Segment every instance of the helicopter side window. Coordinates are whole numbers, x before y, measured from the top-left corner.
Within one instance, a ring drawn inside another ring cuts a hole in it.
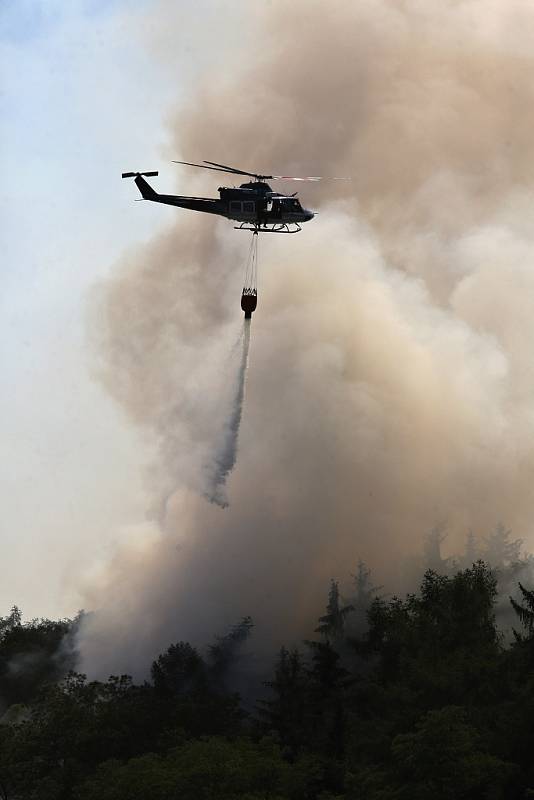
[[[251,201],[244,201],[243,204],[243,212],[246,213],[254,213],[255,211],[255,203]]]
[[[293,200],[293,199],[288,198],[283,201],[283,205],[284,211],[291,213],[292,212],[296,212],[299,210],[298,205],[298,201]]]
[[[235,201],[230,201],[230,212],[239,213],[241,213],[242,209],[242,206],[241,201],[237,201],[233,200]]]

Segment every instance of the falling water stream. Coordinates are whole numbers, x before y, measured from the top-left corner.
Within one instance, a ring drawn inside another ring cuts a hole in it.
[[[237,457],[239,431],[241,422],[244,399],[250,340],[251,319],[244,319],[239,341],[241,345],[241,353],[229,415],[224,425],[220,442],[207,471],[209,475],[205,495],[210,501],[224,508],[229,505],[226,492],[226,482],[227,478],[234,468]]]

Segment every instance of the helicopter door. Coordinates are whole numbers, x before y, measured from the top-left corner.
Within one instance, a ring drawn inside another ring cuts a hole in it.
[[[282,205],[280,201],[281,200],[275,199],[272,203],[272,216],[277,219],[280,219],[282,215]]]
[[[248,214],[254,214],[255,212],[255,203],[251,201],[244,201],[242,205],[243,205],[243,213]]]
[[[230,201],[230,204],[229,209],[231,214],[236,214],[241,215],[242,211],[242,205],[241,201]]]

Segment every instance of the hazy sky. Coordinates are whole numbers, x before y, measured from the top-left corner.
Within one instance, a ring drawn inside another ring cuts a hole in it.
[[[159,168],[164,134],[162,119],[170,102],[179,97],[181,87],[147,51],[143,33],[144,2],[62,2],[58,0],[8,0],[0,5],[0,68],[2,87],[0,98],[1,237],[0,348],[2,371],[0,429],[2,514],[0,524],[1,547],[0,614],[17,602],[26,615],[71,613],[80,603],[69,567],[75,562],[78,581],[81,562],[89,570],[93,562],[105,557],[109,544],[143,516],[145,504],[141,487],[142,442],[90,376],[85,324],[87,291],[108,271],[118,255],[165,223],[167,209],[153,210],[147,203],[141,215],[131,187],[119,177],[124,168]]]

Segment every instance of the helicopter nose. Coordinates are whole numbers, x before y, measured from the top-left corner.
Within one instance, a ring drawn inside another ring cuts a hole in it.
[[[304,214],[305,212],[305,221],[309,221],[314,218],[315,214],[312,211],[305,209]]]

